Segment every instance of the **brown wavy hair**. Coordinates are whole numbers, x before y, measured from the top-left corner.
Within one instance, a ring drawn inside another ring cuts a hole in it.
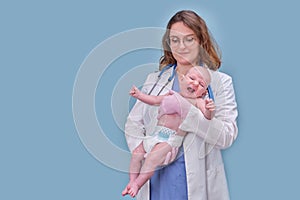
[[[176,62],[175,58],[174,58],[169,45],[169,37],[171,26],[175,23],[179,22],[183,22],[186,26],[193,30],[197,37],[198,38],[200,51],[199,52],[200,56],[199,64],[204,64],[208,66],[212,70],[216,70],[220,68],[221,64],[221,53],[216,43],[210,33],[204,20],[198,15],[194,11],[188,10],[183,10],[176,13],[169,21],[166,28],[166,31],[162,39],[162,43],[164,51],[164,55],[160,59],[160,70],[169,64],[175,64]]]

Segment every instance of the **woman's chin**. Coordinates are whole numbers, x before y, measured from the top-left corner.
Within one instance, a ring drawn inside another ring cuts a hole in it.
[[[177,64],[180,65],[184,66],[191,65],[192,67],[193,63],[188,59],[180,58],[177,59]]]

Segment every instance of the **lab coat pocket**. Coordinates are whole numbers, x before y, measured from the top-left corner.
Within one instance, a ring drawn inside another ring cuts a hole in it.
[[[229,196],[228,191],[226,177],[224,168],[223,164],[222,164],[214,168],[207,170],[207,186],[208,200],[229,200]]]

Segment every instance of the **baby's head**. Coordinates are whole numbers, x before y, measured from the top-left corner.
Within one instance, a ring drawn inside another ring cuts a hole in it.
[[[180,82],[180,91],[181,95],[187,98],[197,98],[205,96],[207,93],[207,88],[211,81],[210,73],[208,72],[207,68],[199,66],[195,66],[191,68],[190,68],[186,74],[182,78]]]

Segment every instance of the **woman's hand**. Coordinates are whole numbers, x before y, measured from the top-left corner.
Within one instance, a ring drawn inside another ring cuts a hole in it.
[[[177,155],[179,147],[178,149],[178,147],[174,147],[173,146],[172,151],[168,152],[167,154],[164,162],[163,165],[167,165],[174,161]]]

